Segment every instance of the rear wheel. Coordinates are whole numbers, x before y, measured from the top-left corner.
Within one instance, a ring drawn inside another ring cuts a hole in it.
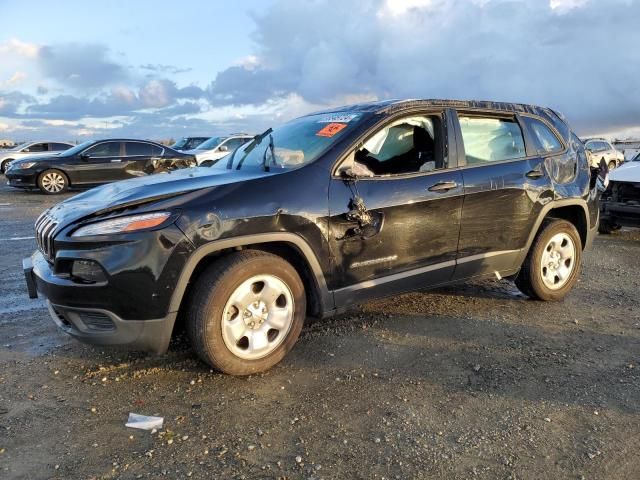
[[[549,301],[557,301],[565,297],[574,286],[579,276],[581,262],[582,246],[580,237],[574,225],[564,220],[550,219],[545,222],[533,243],[515,282],[519,289],[528,296],[534,299]]]
[[[234,375],[247,375],[267,370],[279,362],[291,349],[299,337],[306,314],[306,300],[303,282],[294,268],[281,257],[263,252],[246,250],[231,254],[217,261],[202,274],[195,285],[188,310],[187,329],[192,345],[201,359],[220,371]]]
[[[68,189],[68,177],[61,171],[53,169],[49,169],[41,173],[38,178],[38,186],[43,193],[50,194],[57,194],[62,193]]]

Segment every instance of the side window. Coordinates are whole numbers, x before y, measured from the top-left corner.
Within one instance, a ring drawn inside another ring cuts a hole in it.
[[[157,145],[153,145],[152,143],[152,156],[158,157],[163,155],[165,149]]]
[[[141,142],[125,142],[125,152],[126,156],[152,156],[152,144]]]
[[[563,150],[563,145],[550,128],[543,122],[531,117],[523,116],[521,119],[528,129],[534,141],[537,151],[542,154],[559,152]]]
[[[432,171],[446,167],[443,153],[442,122],[440,116],[413,116],[396,121],[380,130],[367,140],[355,153],[354,158],[356,171],[365,176],[384,176]]]
[[[120,142],[106,142],[97,145],[83,152],[91,157],[97,158],[102,157],[115,157],[120,156]]]
[[[31,153],[44,152],[48,151],[48,144],[44,143],[36,143],[26,148],[24,151],[27,152]]]
[[[49,146],[49,150],[52,151],[64,151],[70,148],[71,148],[71,146],[66,144],[58,143],[50,143]]]
[[[524,141],[522,132],[517,122],[511,119],[478,117],[477,116],[459,116],[460,125],[466,154],[466,161],[468,165],[480,165],[490,162],[502,161],[526,157]]]
[[[234,150],[245,143],[248,140],[244,138],[233,138],[224,143],[224,144],[228,149],[230,152]]]

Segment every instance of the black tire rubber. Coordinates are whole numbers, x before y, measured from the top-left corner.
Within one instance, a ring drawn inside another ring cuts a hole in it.
[[[515,280],[516,285],[520,291],[532,299],[546,301],[560,301],[568,294],[575,284],[579,276],[581,267],[582,243],[579,233],[573,224],[565,220],[557,219],[547,219],[543,223],[531,247],[519,273]],[[549,240],[558,233],[565,233],[571,237],[576,247],[575,265],[570,278],[564,286],[557,290],[548,289],[542,280],[542,274],[540,266],[541,255]]]
[[[5,159],[0,165],[0,173],[4,174],[5,173],[8,166],[14,159]]]
[[[604,234],[606,235],[610,234],[614,231],[614,227],[609,221],[600,219],[598,226],[598,231],[600,234]]]
[[[69,178],[65,173],[60,170],[56,169],[47,169],[38,176],[37,180],[37,184],[40,191],[45,194],[50,195],[54,195],[61,194],[67,191],[69,184]],[[42,179],[46,174],[51,172],[55,172],[61,175],[64,179],[65,183],[63,188],[58,192],[49,192],[43,188],[42,183]]]
[[[238,376],[250,375],[267,370],[280,362],[293,347],[301,332],[306,315],[306,297],[303,282],[292,265],[280,257],[269,253],[253,250],[242,250],[223,257],[211,265],[201,274],[193,288],[187,311],[187,334],[195,351],[202,360],[221,372]],[[254,360],[242,359],[233,354],[226,346],[223,339],[221,321],[227,300],[236,288],[247,279],[258,274],[273,274],[286,283],[292,292],[295,308],[291,327],[287,336],[278,348],[265,357]]]

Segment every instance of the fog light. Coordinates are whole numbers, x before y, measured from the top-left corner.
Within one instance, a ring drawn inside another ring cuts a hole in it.
[[[106,281],[106,277],[101,267],[95,262],[87,260],[75,260],[73,263],[71,274],[74,279],[86,283],[92,284]]]

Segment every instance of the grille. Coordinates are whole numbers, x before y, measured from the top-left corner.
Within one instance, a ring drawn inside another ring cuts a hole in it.
[[[94,331],[108,331],[115,330],[115,326],[112,320],[106,315],[102,313],[98,312],[81,312],[79,315],[81,319],[88,329]]]
[[[58,224],[53,217],[45,213],[37,220],[35,225],[36,237],[38,248],[49,262],[52,262],[55,256],[53,246],[53,234],[55,229]]]

